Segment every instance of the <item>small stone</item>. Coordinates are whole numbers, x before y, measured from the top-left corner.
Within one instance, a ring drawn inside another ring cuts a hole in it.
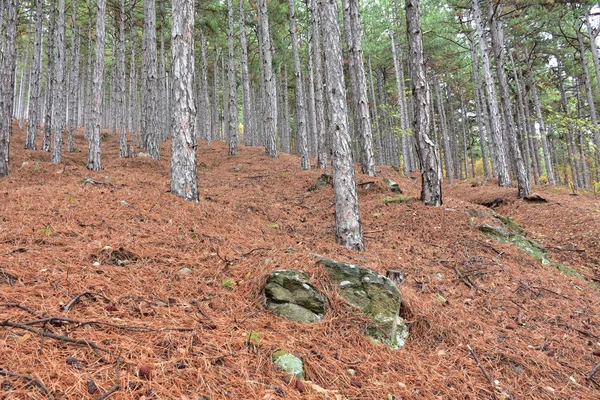
[[[181,269],[178,272],[181,274],[186,275],[191,273],[192,272],[191,269],[185,267]]]
[[[93,266],[97,267],[101,265],[101,263],[97,261],[96,260],[93,264]]]
[[[272,359],[274,363],[280,367],[284,372],[290,375],[294,376],[298,379],[304,379],[304,370],[303,363],[301,359],[283,350],[279,350],[272,355]]]

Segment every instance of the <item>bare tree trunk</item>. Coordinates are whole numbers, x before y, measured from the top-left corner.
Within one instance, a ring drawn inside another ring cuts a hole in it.
[[[592,123],[594,127],[594,143],[596,146],[596,158],[600,158],[600,128],[598,124],[598,119],[595,105],[593,95],[590,76],[585,55],[585,48],[581,32],[577,29],[577,36],[579,45],[579,49],[581,58],[582,68],[584,75],[584,81],[586,89],[587,99],[588,105],[590,112],[590,116]]]
[[[29,71],[31,67],[30,61],[31,43],[32,45],[33,31],[34,27],[32,26],[32,22],[30,21],[27,35],[28,37],[25,55],[23,59],[23,66],[21,70],[20,86],[19,90],[18,105],[17,116],[19,119],[19,129],[23,129],[26,112],[26,105],[27,103],[26,98],[28,98],[28,93],[25,93],[25,88],[30,86],[30,82],[26,79],[30,76]]]
[[[171,192],[187,201],[198,201],[198,191],[196,157],[196,140],[194,131],[196,110],[194,98],[194,70],[195,66],[194,53],[194,0],[172,0],[173,14],[172,39],[172,62],[174,99],[173,106],[173,136],[171,148],[172,152],[171,163]]]
[[[434,75],[433,80],[437,100],[438,110],[440,121],[440,126],[444,151],[444,160],[446,172],[446,176],[449,184],[454,184],[454,169],[452,153],[447,127],[446,114],[439,81]]]
[[[200,116],[201,137],[208,141],[211,136],[211,107],[209,95],[208,66],[207,47],[206,38],[201,31],[201,59],[202,63],[201,72],[201,84],[200,99],[201,109],[197,111]]]
[[[359,213],[358,196],[350,145],[350,136],[348,125],[346,90],[343,75],[343,62],[340,33],[338,23],[338,8],[336,0],[321,0],[319,6],[323,32],[324,44],[326,89],[330,115],[329,130],[332,140],[333,181],[335,197],[335,207],[336,235],[338,243],[354,250],[364,250],[362,230]]]
[[[322,62],[321,39],[321,29],[320,16],[317,7],[318,0],[310,0],[312,33],[312,55],[314,66],[315,113],[315,117],[316,121],[315,128],[317,139],[317,162],[319,170],[327,168],[328,160],[328,154],[327,145],[325,137],[326,128],[324,111],[325,107],[323,91],[323,73]]]
[[[402,142],[403,168],[405,176],[409,176],[410,170],[410,161],[407,138],[408,134],[409,122],[407,116],[408,114],[406,109],[407,105],[405,100],[404,87],[404,77],[402,64],[399,58],[393,33],[390,32],[393,62],[396,80],[396,85],[398,96],[398,101],[400,117],[400,123]]]
[[[244,4],[246,0],[240,0],[239,5],[240,34],[241,56],[241,78],[242,88],[243,110],[244,143],[244,145],[251,145],[253,142],[254,132],[252,120],[253,114],[252,110],[249,73],[248,68],[248,48],[246,35],[245,12]]]
[[[373,154],[371,121],[369,113],[366,80],[363,61],[362,38],[362,33],[358,0],[342,0],[346,41],[347,42],[350,77],[352,88],[352,96],[354,103],[355,123],[358,129],[358,133],[361,149],[361,162],[362,172],[369,176],[375,176],[375,163]]]
[[[476,113],[477,115],[479,139],[482,155],[482,160],[485,178],[489,178],[491,174],[488,162],[486,132],[484,122],[482,106],[482,102],[480,97],[481,85],[481,78],[479,68],[479,60],[474,41],[473,34],[468,35],[471,56],[472,60],[472,78],[474,89],[474,98]]]
[[[406,0],[406,14],[409,54],[411,85],[413,96],[413,108],[414,112],[413,121],[413,132],[417,141],[422,180],[421,199],[426,205],[437,206],[442,205],[442,173],[441,166],[434,142],[430,138],[430,127],[431,117],[429,113],[430,107],[430,101],[425,68],[421,26],[418,0]]]
[[[518,197],[524,197],[529,195],[531,191],[527,171],[524,164],[517,138],[511,100],[507,80],[504,69],[505,52],[504,45],[504,37],[502,23],[494,13],[496,12],[500,13],[502,8],[499,4],[495,12],[489,0],[485,0],[488,10],[491,39],[496,61],[496,69],[500,91],[504,121],[509,147],[516,166],[516,172],[518,184]]]
[[[369,71],[371,104],[371,115],[373,116],[373,120],[375,135],[374,133],[375,143],[375,155],[377,164],[383,164],[384,162],[383,152],[381,140],[382,135],[379,122],[379,111],[378,109],[374,86],[375,86],[374,81],[373,73],[372,72],[371,57],[369,55],[368,63],[369,67]]]
[[[157,115],[158,111],[158,93],[156,35],[156,21],[155,0],[144,0],[144,27],[142,55],[142,124],[141,131],[142,147],[146,149],[149,155],[157,161],[160,157],[158,143],[158,134],[157,130],[160,123]]]
[[[291,153],[290,123],[289,109],[288,80],[287,68],[284,63],[283,68],[283,75],[280,81],[281,83],[280,88],[281,96],[281,107],[278,107],[279,113],[281,117],[281,126],[279,126],[280,148],[281,151],[287,153]],[[282,75],[280,71],[280,75]],[[280,69],[281,71],[281,64]]]
[[[263,55],[263,59],[262,68],[264,76],[265,106],[264,114],[265,138],[265,146],[267,154],[271,157],[277,158],[277,101],[275,77],[272,64],[272,51],[266,0],[258,0],[258,16],[259,28],[261,32],[261,51]]]
[[[91,112],[92,130],[89,140],[89,146],[88,169],[98,171],[102,169],[101,160],[100,135],[101,113],[104,79],[105,57],[104,53],[105,49],[105,24],[106,0],[97,0],[96,31],[96,42],[92,96]]]
[[[46,74],[46,103],[42,144],[42,151],[50,151],[50,144],[52,125],[54,90],[54,85],[55,81],[54,76],[54,65],[55,59],[54,55],[55,35],[56,24],[55,11],[55,3],[53,2],[50,8],[48,35],[47,52],[48,62]]]
[[[234,45],[234,11],[232,3],[232,0],[227,0],[228,10],[228,52],[228,78],[229,88],[228,125],[229,156],[233,156],[237,154],[237,147],[239,142],[238,131],[237,100],[237,89],[235,72]]]
[[[71,65],[69,81],[68,117],[67,128],[67,152],[74,152],[73,133],[77,126],[78,110],[78,99],[79,91],[80,56],[81,52],[80,48],[81,42],[79,32],[79,28],[77,24],[77,0],[73,0],[72,4],[71,27],[72,34],[71,39],[70,61]]]
[[[52,131],[53,131],[53,144],[51,162],[58,165],[61,161],[63,136],[63,132],[66,120],[65,95],[67,91],[67,87],[65,77],[65,57],[66,51],[65,28],[65,0],[58,0],[58,18],[56,30],[56,52],[54,80],[54,111]]]
[[[305,95],[298,48],[298,44],[296,34],[297,26],[295,13],[294,0],[288,0],[290,30],[290,34],[294,64],[295,90],[295,119],[294,117],[296,140],[296,147],[299,151],[301,156],[301,166],[304,171],[310,169],[310,158],[308,148],[307,132],[306,113],[306,99]]]
[[[4,46],[4,52],[2,58],[2,65],[0,85],[0,178],[9,175],[9,155],[10,139],[12,132],[12,120],[14,93],[14,79],[16,67],[16,35],[18,8],[17,0],[7,0],[6,6],[6,24]]]
[[[502,133],[502,129],[500,121],[500,110],[497,100],[497,96],[487,44],[483,26],[479,4],[479,0],[473,0],[473,15],[483,64],[489,109],[489,113],[491,122],[491,137],[494,148],[495,164],[495,172],[498,178],[500,186],[505,187],[511,186],[510,176],[505,146]]]
[[[121,157],[127,157],[128,155],[127,133],[126,124],[126,92],[125,83],[126,79],[125,72],[125,0],[120,0],[119,38],[118,47],[117,74],[118,78],[117,83],[118,88],[117,107],[117,125],[120,137],[119,144],[119,152]]]
[[[218,48],[215,48],[215,57],[213,67],[213,98],[212,121],[212,134],[207,139],[207,145],[210,146],[213,139],[217,140],[219,136],[220,129],[219,112],[220,107],[219,88],[219,52]]]
[[[35,34],[32,65],[30,79],[31,88],[30,91],[30,98],[29,102],[30,106],[29,118],[25,146],[26,149],[36,149],[35,143],[41,119],[41,94],[42,90],[41,81],[42,49],[43,15],[43,0],[36,0],[36,11]]]

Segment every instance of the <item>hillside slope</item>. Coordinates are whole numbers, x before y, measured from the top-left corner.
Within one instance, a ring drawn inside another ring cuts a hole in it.
[[[0,324],[0,399],[49,398],[41,384],[57,399],[97,398],[113,387],[112,399],[267,399],[271,398],[424,399],[599,399],[600,385],[586,378],[600,361],[600,291],[595,283],[600,277],[600,202],[591,195],[571,196],[559,187],[534,188],[551,202],[535,205],[516,199],[516,189],[501,189],[491,183],[473,188],[468,182],[444,187],[445,204],[437,209],[423,206],[418,200],[419,184],[387,167],[380,167],[377,179],[357,174],[359,183],[374,181],[374,185],[360,185],[360,209],[367,250],[358,254],[335,244],[332,187],[308,191],[322,171],[301,171],[298,157],[282,154],[277,160],[269,159],[262,148],[240,147],[239,156],[229,157],[224,143],[200,144],[198,158],[201,201],[194,205],[169,194],[169,144],[163,143],[161,162],[144,158],[118,159],[118,137],[106,137],[102,144],[104,170],[97,173],[85,169],[85,151],[65,155],[63,165],[50,165],[50,153],[22,150],[22,132],[14,132],[11,175],[0,181]],[[384,273],[389,269],[401,269],[407,276],[401,288],[404,300],[402,314],[411,323],[409,344],[397,351],[373,343],[361,333],[364,318],[331,291],[311,252],[360,265]],[[322,322],[311,325],[290,322],[264,311],[262,288],[269,271],[288,268],[303,269],[331,299],[329,310]],[[533,258],[512,244],[493,241],[478,231],[479,224],[501,224],[481,202],[506,199],[494,212],[513,218],[527,233],[527,237],[547,246],[550,258],[565,265],[566,274]],[[271,354],[282,348],[304,359],[307,383],[291,381],[271,363]],[[412,200],[398,204],[382,201],[391,194],[382,179],[393,178]],[[93,342],[98,348],[57,340],[66,337]],[[84,151],[88,146],[79,133],[75,146]],[[45,337],[29,327],[57,337]]]

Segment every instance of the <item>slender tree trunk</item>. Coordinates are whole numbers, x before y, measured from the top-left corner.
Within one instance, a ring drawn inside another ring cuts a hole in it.
[[[81,41],[79,33],[79,28],[77,24],[77,0],[73,0],[72,4],[71,27],[72,33],[70,47],[71,47],[70,54],[71,65],[69,81],[68,117],[67,128],[67,152],[74,152],[73,133],[77,126],[78,110],[79,81],[80,65],[80,57],[81,51],[80,49]]]
[[[588,105],[590,112],[590,116],[592,123],[594,127],[594,143],[596,146],[596,158],[600,158],[600,128],[598,124],[598,119],[594,101],[589,70],[587,65],[587,61],[585,55],[585,48],[581,32],[577,29],[577,36],[579,45],[579,49],[581,58],[582,68],[584,76],[584,81],[586,89],[587,99]]]
[[[171,148],[172,153],[171,162],[171,192],[187,201],[198,201],[198,191],[196,157],[196,140],[194,131],[196,110],[194,98],[194,69],[195,65],[194,54],[194,0],[172,0],[173,14],[172,39],[172,65],[174,98],[173,105],[173,136]]]
[[[315,113],[316,123],[315,127],[317,139],[317,161],[319,170],[327,168],[328,160],[328,152],[325,134],[326,130],[325,115],[324,116],[325,104],[323,90],[323,73],[322,62],[321,39],[321,29],[320,16],[317,7],[318,0],[310,0],[311,8],[312,42],[312,55],[314,66],[315,105]]]
[[[444,160],[446,172],[446,176],[449,184],[454,184],[454,169],[452,153],[448,132],[447,127],[446,114],[441,91],[441,87],[438,79],[434,75],[433,80],[437,100],[438,110],[440,121],[440,126],[444,151]]]
[[[343,75],[343,62],[340,33],[338,23],[338,8],[336,0],[322,0],[319,5],[323,31],[325,62],[325,78],[330,117],[329,126],[329,133],[332,138],[332,150],[333,180],[335,199],[335,205],[336,235],[338,243],[354,250],[364,250],[363,237],[359,213],[358,196],[350,145],[350,136],[348,125],[346,90]]]
[[[100,133],[102,98],[103,94],[105,61],[104,57],[105,45],[105,24],[106,0],[97,0],[96,31],[96,42],[92,96],[91,114],[92,126],[92,131],[89,140],[89,146],[88,169],[98,171],[102,169],[101,160]]]
[[[26,112],[26,105],[27,103],[26,98],[28,98],[28,93],[25,93],[26,88],[31,84],[27,80],[30,74],[29,71],[31,67],[30,61],[31,53],[30,55],[33,35],[33,29],[32,22],[30,21],[27,34],[28,38],[25,56],[24,55],[23,62],[23,67],[21,70],[20,87],[19,91],[18,106],[17,115],[19,119],[19,129],[23,129]]]
[[[212,135],[207,137],[207,145],[210,146],[213,139],[217,140],[219,136],[220,129],[219,112],[220,107],[219,84],[219,52],[218,48],[215,48],[215,57],[213,67],[213,98],[212,121]]]
[[[261,32],[261,51],[263,55],[262,70],[264,81],[265,106],[263,118],[264,118],[265,146],[268,156],[275,158],[278,156],[277,151],[277,101],[275,77],[272,64],[272,50],[267,9],[267,0],[258,0],[258,18],[259,28]]]
[[[44,126],[42,144],[42,151],[50,151],[50,142],[52,129],[52,125],[54,92],[54,86],[55,80],[54,75],[55,69],[54,65],[55,61],[54,50],[55,52],[55,32],[56,28],[55,7],[55,3],[53,2],[50,8],[47,51],[48,51],[48,62],[46,74],[46,104],[44,122]]]
[[[243,107],[244,145],[251,145],[253,142],[254,132],[252,120],[253,114],[252,110],[250,86],[250,80],[248,66],[248,48],[246,35],[245,12],[244,4],[246,0],[240,0],[239,5],[240,19],[240,35],[241,57],[241,75]]]
[[[14,79],[16,67],[16,35],[18,8],[18,4],[17,0],[7,0],[6,6],[6,24],[4,46],[4,50],[2,58],[2,69],[0,75],[1,79],[0,84],[0,178],[9,175],[9,157],[10,139],[12,132],[12,122],[14,91]]]
[[[43,0],[36,0],[36,14],[34,47],[30,80],[31,87],[29,104],[30,106],[29,117],[25,147],[27,149],[36,149],[35,142],[37,135],[41,118],[41,94],[42,90],[41,81],[42,49],[43,15]]]
[[[398,101],[400,117],[400,125],[402,141],[403,168],[405,176],[409,176],[410,170],[410,163],[407,139],[409,124],[407,114],[404,90],[404,77],[402,64],[396,46],[393,33],[390,33],[393,60],[396,82],[396,87],[398,95]]]
[[[153,159],[158,160],[160,157],[158,141],[159,132],[157,130],[160,123],[157,115],[158,111],[158,90],[156,36],[156,21],[155,0],[144,0],[144,27],[142,55],[142,124],[141,131],[142,147],[146,149],[148,153]]]
[[[371,102],[370,100],[371,108],[371,114],[373,117],[374,132],[375,146],[375,151],[376,163],[380,165],[384,163],[383,152],[381,140],[381,131],[379,121],[379,115],[376,96],[375,93],[375,86],[371,62],[371,58],[369,55],[368,64],[369,68],[370,90]]]
[[[237,153],[237,147],[239,142],[238,129],[237,100],[237,89],[235,71],[234,46],[234,12],[232,0],[227,0],[228,10],[228,77],[229,89],[228,124],[228,131],[229,153],[230,156],[235,156]]]
[[[507,187],[511,184],[505,145],[504,144],[500,119],[500,110],[497,100],[497,96],[487,44],[484,33],[483,26],[479,4],[479,0],[473,0],[473,14],[483,65],[487,94],[487,99],[489,103],[489,112],[491,123],[491,136],[494,149],[494,155],[496,159],[495,166],[495,171],[499,181],[499,185],[503,187]]]
[[[486,133],[482,107],[482,102],[480,97],[481,87],[481,77],[479,69],[479,57],[475,47],[475,42],[472,33],[468,37],[469,39],[470,51],[472,62],[472,78],[474,90],[474,99],[478,125],[479,140],[481,149],[484,174],[485,178],[489,178],[491,174],[488,161]]]
[[[289,108],[288,81],[287,67],[283,64],[283,76],[281,79],[281,102],[282,100],[280,113],[282,125],[279,130],[280,136],[280,147],[282,152],[289,153],[291,152],[290,124]]]
[[[201,60],[202,64],[201,73],[201,84],[200,99],[201,109],[197,111],[200,116],[201,120],[199,120],[202,133],[201,135],[203,139],[208,140],[211,136],[211,107],[209,95],[208,67],[207,46],[206,38],[201,31],[200,43],[201,41]]]
[[[53,164],[58,164],[61,162],[63,135],[66,119],[65,96],[67,89],[65,74],[65,57],[66,51],[65,28],[65,0],[58,0],[58,18],[56,30],[56,52],[54,80],[54,114],[52,121],[53,142],[52,155],[51,160]]]
[[[288,0],[290,31],[294,64],[295,90],[295,116],[294,120],[295,124],[296,144],[301,156],[301,166],[304,171],[310,169],[310,158],[308,148],[306,116],[306,101],[302,75],[296,35],[297,26],[295,13],[294,0]]]
[[[125,72],[125,0],[120,0],[119,25],[118,59],[117,73],[118,79],[117,84],[118,88],[117,113],[117,125],[120,137],[119,143],[119,152],[121,157],[127,157],[128,155],[127,133],[126,124],[126,90],[125,83],[126,79]]]
[[[431,115],[429,114],[430,102],[425,66],[419,8],[419,0],[406,0],[406,15],[410,65],[411,87],[413,95],[413,132],[417,141],[422,180],[421,199],[426,205],[437,206],[442,205],[442,171],[440,162],[434,142],[430,139],[430,129]]]
[[[363,60],[362,39],[362,33],[358,0],[342,0],[346,41],[347,43],[349,68],[352,91],[352,95],[354,106],[355,124],[357,128],[359,140],[361,148],[361,162],[362,172],[369,176],[375,176],[375,163],[373,154],[371,121],[369,113],[366,79]]]

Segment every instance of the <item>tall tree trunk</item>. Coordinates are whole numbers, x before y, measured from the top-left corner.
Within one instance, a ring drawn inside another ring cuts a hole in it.
[[[33,31],[34,27],[32,26],[32,22],[30,21],[27,34],[28,38],[26,47],[26,51],[25,55],[23,59],[23,67],[21,70],[20,86],[19,90],[18,105],[17,116],[19,119],[19,129],[23,129],[24,125],[24,121],[26,114],[26,106],[27,102],[26,99],[28,95],[25,91],[30,84],[27,79],[29,76],[29,71],[31,67],[30,61],[31,43],[32,45]]]
[[[217,140],[219,136],[220,128],[219,113],[220,107],[219,84],[219,49],[215,47],[215,57],[213,67],[213,97],[212,120],[212,134],[207,139],[207,145],[210,146],[213,139]]]
[[[144,26],[142,54],[142,124],[141,131],[142,147],[146,149],[149,155],[154,159],[158,160],[160,156],[158,142],[158,125],[160,122],[157,117],[158,109],[158,90],[156,36],[156,21],[155,0],[144,0]]]
[[[295,92],[295,116],[294,120],[295,124],[296,144],[301,156],[301,166],[304,171],[310,169],[310,158],[308,150],[306,115],[306,101],[302,75],[296,35],[297,26],[295,13],[294,0],[288,0],[290,30],[290,34],[292,45],[292,50],[294,62]]]
[[[55,69],[54,68],[55,58],[54,54],[55,48],[55,32],[56,28],[55,7],[55,3],[52,2],[50,9],[47,50],[48,63],[46,73],[46,103],[44,121],[44,126],[42,142],[42,151],[50,151],[50,143],[52,126],[54,91],[54,85],[55,81],[54,76]]]
[[[311,9],[312,41],[312,55],[314,66],[315,114],[316,122],[315,127],[317,139],[317,161],[319,170],[327,168],[328,160],[328,152],[325,134],[326,130],[325,116],[324,114],[325,106],[323,90],[323,73],[322,62],[321,39],[321,29],[320,16],[317,7],[318,0],[310,0]]]
[[[55,104],[52,130],[53,132],[53,144],[51,160],[53,164],[58,164],[61,162],[63,135],[66,119],[65,96],[67,89],[65,74],[65,57],[66,51],[65,28],[65,0],[58,0],[58,18],[56,30],[56,52],[54,80],[54,104]]]
[[[277,151],[277,101],[275,75],[273,71],[272,60],[272,53],[271,40],[269,30],[269,24],[266,0],[258,0],[258,20],[261,39],[261,51],[263,60],[261,67],[264,79],[264,85],[265,105],[263,119],[264,117],[265,146],[268,156],[275,158],[278,156]]]
[[[227,0],[228,10],[228,69],[229,97],[228,114],[227,118],[229,150],[229,155],[233,156],[237,154],[237,147],[239,142],[238,131],[237,98],[237,89],[235,71],[234,46],[234,12],[232,0]]]
[[[280,141],[280,147],[282,152],[289,153],[291,152],[290,124],[289,107],[288,84],[288,79],[287,68],[284,63],[283,68],[283,77],[279,79],[281,79],[280,91],[281,93],[281,108],[280,112],[281,118],[281,126],[279,127]]]
[[[426,205],[437,206],[442,205],[442,171],[440,162],[434,142],[430,138],[430,129],[431,115],[429,114],[430,106],[429,92],[427,86],[427,82],[423,50],[422,33],[420,19],[419,0],[406,0],[406,14],[411,84],[413,99],[413,130],[417,143],[422,178],[421,199]]]
[[[491,137],[494,148],[493,154],[496,160],[495,165],[495,172],[498,178],[500,186],[507,187],[511,185],[507,156],[502,133],[502,129],[500,121],[500,110],[497,100],[497,96],[488,49],[486,38],[484,32],[479,4],[479,0],[473,0],[473,14],[483,65],[489,110],[489,114],[491,122]]]
[[[376,163],[380,165],[384,163],[383,152],[381,140],[381,131],[379,121],[379,113],[375,91],[375,84],[372,69],[371,58],[369,55],[368,64],[369,68],[370,90],[371,102],[370,100],[371,108],[371,114],[373,117],[375,145],[375,151]]]
[[[338,24],[338,8],[336,0],[321,0],[319,6],[323,32],[325,61],[325,78],[330,118],[329,123],[329,133],[332,139],[332,150],[333,180],[335,199],[335,205],[336,235],[338,243],[354,250],[364,250],[362,230],[359,213],[358,196],[353,164],[351,156],[350,139],[348,124],[346,91],[343,72],[343,62],[340,32]]]
[[[529,195],[531,191],[527,171],[522,157],[521,150],[518,143],[516,130],[508,84],[504,68],[505,55],[504,42],[504,37],[502,23],[504,23],[493,14],[501,12],[502,8],[499,4],[495,12],[489,0],[485,0],[488,10],[491,39],[496,61],[496,69],[500,91],[504,121],[509,147],[516,166],[516,172],[518,184],[518,197],[524,197]]]
[[[208,67],[207,46],[206,38],[201,31],[200,43],[201,41],[201,60],[202,64],[201,71],[201,80],[200,103],[201,107],[196,114],[199,114],[201,119],[200,124],[202,134],[200,136],[207,141],[211,136],[211,107],[209,95]],[[196,135],[198,140],[198,135]]]
[[[78,110],[79,81],[80,65],[80,57],[81,51],[80,49],[81,41],[79,33],[79,28],[77,24],[77,0],[73,0],[72,4],[71,27],[72,33],[70,47],[70,61],[71,65],[69,81],[68,117],[67,128],[67,152],[74,152],[73,133],[77,126]]]
[[[27,134],[25,144],[25,149],[36,149],[35,142],[37,135],[41,118],[41,95],[42,91],[41,78],[42,54],[43,13],[43,0],[36,0],[36,9],[35,32],[33,55],[30,82],[31,86],[30,93],[29,108],[30,106]]]
[[[590,76],[589,71],[587,64],[587,60],[585,56],[585,48],[581,32],[577,29],[577,35],[582,66],[582,68],[584,75],[584,81],[586,89],[587,99],[590,115],[591,120],[594,127],[594,143],[596,146],[596,158],[600,158],[600,128],[598,124],[598,119],[595,105],[593,95]]]
[[[475,108],[477,116],[479,139],[482,156],[482,161],[485,179],[491,177],[491,173],[488,162],[487,143],[485,126],[482,108],[486,106],[484,103],[482,107],[482,100],[480,97],[481,87],[481,77],[479,67],[479,57],[475,47],[475,42],[472,34],[468,35],[469,41],[470,51],[472,62],[472,76],[474,96]]]
[[[454,184],[454,167],[451,147],[447,127],[446,113],[441,92],[441,87],[438,79],[434,75],[433,80],[437,101],[441,132],[444,151],[444,160],[446,172],[446,176],[449,184]]]
[[[125,0],[120,0],[119,25],[119,33],[117,69],[118,80],[117,84],[118,88],[117,125],[120,137],[119,144],[119,152],[121,157],[127,157],[128,155],[127,133],[126,124],[126,87],[125,83],[126,79],[125,72]]]
[[[89,140],[89,146],[88,169],[98,171],[102,169],[101,160],[100,133],[102,98],[103,94],[104,80],[105,57],[104,53],[105,49],[105,24],[106,0],[97,0],[96,29],[96,41],[92,97],[91,111],[92,131]]]
[[[373,154],[371,121],[369,113],[366,80],[363,61],[362,38],[362,33],[358,0],[342,0],[346,41],[347,43],[349,68],[352,91],[352,96],[354,104],[354,119],[358,132],[361,149],[361,162],[362,172],[369,176],[375,176],[375,163]]]
[[[10,139],[12,132],[12,122],[14,91],[14,79],[16,67],[16,35],[18,8],[18,4],[17,0],[7,0],[6,6],[6,24],[4,46],[4,50],[2,60],[2,65],[0,87],[0,178],[9,174],[9,157]]]
[[[398,95],[398,100],[400,119],[400,125],[402,141],[403,169],[406,176],[409,176],[410,170],[410,163],[407,138],[409,125],[407,114],[404,90],[404,76],[402,64],[395,43],[393,32],[390,32],[393,62],[396,80],[396,87]]]
[[[173,109],[173,136],[171,148],[172,153],[171,162],[171,192],[187,201],[198,201],[198,191],[196,157],[196,140],[194,131],[196,110],[194,98],[194,69],[195,65],[194,54],[194,0],[173,0],[172,55],[173,88],[174,94]]]
[[[253,114],[251,101],[250,80],[248,66],[248,49],[246,33],[245,14],[245,7],[244,9],[245,0],[240,0],[239,3],[240,36],[241,56],[241,76],[243,108],[244,145],[251,145],[253,142],[254,132],[252,120]]]

